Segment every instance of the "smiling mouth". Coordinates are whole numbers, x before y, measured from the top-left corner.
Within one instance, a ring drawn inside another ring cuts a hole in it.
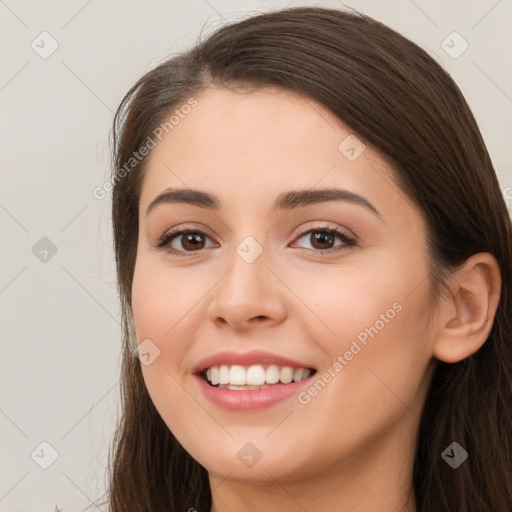
[[[307,379],[317,371],[312,368],[295,368],[272,364],[270,365],[253,365],[249,366],[235,365],[216,365],[209,368],[200,373],[204,381],[212,387],[221,389],[238,390],[258,390],[276,386],[285,385],[302,381]]]

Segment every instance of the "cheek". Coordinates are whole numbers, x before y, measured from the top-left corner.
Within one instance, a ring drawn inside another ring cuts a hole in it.
[[[138,342],[145,338],[159,340],[170,339],[177,330],[181,330],[193,319],[197,309],[197,305],[208,288],[201,285],[201,279],[192,271],[171,269],[163,267],[157,264],[147,264],[143,261],[135,267],[132,291],[132,305]]]
[[[387,267],[387,275],[382,277],[382,272],[359,274],[355,277],[347,275],[340,287],[325,295],[323,302],[318,302],[317,314],[329,325],[332,334],[317,337],[317,341],[329,356],[324,372],[335,374],[335,378],[326,377],[333,385],[328,384],[330,391],[324,395],[326,402],[335,403],[340,411],[346,410],[359,411],[361,422],[369,411],[374,411],[377,417],[383,418],[394,410],[403,408],[400,399],[406,403],[416,401],[431,356],[431,335],[428,331],[428,311],[426,307],[428,300],[428,288],[425,281],[411,293],[411,282],[421,281],[414,275],[408,275],[406,269],[401,270]]]
[[[166,420],[182,413],[179,409],[183,401],[177,381],[182,378],[181,364],[187,351],[188,339],[183,330],[192,322],[195,312],[192,304],[197,301],[197,293],[192,286],[182,286],[178,272],[173,273],[155,264],[148,264],[143,260],[136,264],[132,289],[132,305],[136,338],[142,349],[141,354],[148,348],[151,355],[146,365],[141,357],[141,367],[146,386],[158,410]],[[176,404],[172,410],[163,410],[171,403]]]
[[[174,431],[183,422],[179,419],[188,416],[187,403],[190,407],[190,397],[180,382],[182,378],[180,364],[186,353],[188,342],[187,336],[182,334],[192,320],[194,313],[192,304],[198,300],[198,289],[193,286],[184,286],[182,272],[172,272],[142,258],[136,262],[132,290],[132,305],[136,337],[139,344],[146,343],[146,347],[150,347],[151,357],[149,364],[140,364],[146,387],[155,407],[169,428]]]
[[[317,323],[316,341],[323,339],[327,341],[326,350],[330,345],[337,350],[342,348],[347,341],[350,346],[350,340],[376,324],[379,332],[385,329],[400,315],[400,310],[405,306],[401,283],[396,281],[392,284],[383,279],[381,268],[373,273],[367,267],[363,273],[359,268],[336,268],[323,270],[321,274],[302,275],[300,280],[294,278],[294,291],[298,297],[303,299],[311,314],[304,315],[304,319],[310,327]],[[364,333],[360,337],[364,342]]]
[[[314,416],[319,437],[331,440],[330,448],[336,453],[348,452],[361,446],[362,439],[367,442],[391,428],[404,414],[410,421],[420,414],[426,390],[425,372],[430,359],[428,335],[425,328],[425,288],[407,296],[411,289],[404,283],[395,283],[394,287],[384,286],[377,281],[371,286],[366,286],[359,280],[346,280],[344,290],[331,291],[319,305],[316,312],[335,334],[329,332],[313,338],[327,356],[314,384],[299,398],[308,414],[303,415],[304,422]],[[333,422],[331,418],[340,418],[343,424]],[[315,319],[315,326],[321,324]]]
[[[344,377],[334,379],[337,383],[332,387],[353,388],[361,399],[386,392],[386,387],[377,379],[380,371],[388,383],[400,389],[407,385],[414,389],[414,382],[419,383],[431,357],[431,346],[428,329],[428,285],[420,268],[395,260],[385,261],[382,257],[374,267],[366,264],[364,272],[359,269],[333,269],[330,276],[324,273],[315,279],[306,277],[296,280],[301,289],[295,288],[298,297],[307,297],[306,303],[311,312],[304,315],[303,325],[308,331],[306,335],[322,348],[326,356],[323,367],[327,369],[338,363],[330,372]]]

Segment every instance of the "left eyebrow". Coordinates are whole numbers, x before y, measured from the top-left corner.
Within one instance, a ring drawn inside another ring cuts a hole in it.
[[[331,201],[346,201],[364,207],[376,215],[381,219],[381,214],[372,203],[362,196],[353,192],[343,189],[326,188],[328,189],[304,190],[292,191],[284,193],[277,197],[273,205],[273,210],[290,210],[299,207],[307,206],[313,204]]]
[[[289,210],[314,204],[332,201],[344,201],[361,206],[372,212],[381,219],[381,215],[374,205],[362,196],[353,192],[343,189],[326,188],[328,189],[305,190],[291,191],[280,194],[273,203],[272,210]],[[168,203],[184,203],[203,208],[218,211],[221,206],[221,201],[215,196],[209,193],[202,191],[190,189],[176,189],[168,188],[154,199],[150,204],[146,212],[146,216],[158,205]]]

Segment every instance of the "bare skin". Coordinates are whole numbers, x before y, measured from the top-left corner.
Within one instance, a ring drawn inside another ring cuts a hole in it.
[[[147,388],[161,416],[185,449],[208,470],[213,499],[212,512],[259,511],[416,512],[411,477],[419,420],[436,361],[457,362],[477,351],[487,339],[499,300],[500,274],[496,260],[489,253],[474,254],[451,278],[450,293],[433,302],[425,236],[425,225],[418,209],[396,185],[391,163],[364,140],[365,150],[353,160],[362,146],[339,145],[352,131],[314,100],[271,88],[243,93],[211,88],[196,97],[199,104],[152,149],[140,197],[138,249],[133,286],[133,310],[138,344],[149,338],[161,355],[142,369]],[[310,385],[298,394],[259,410],[227,410],[205,398],[192,371],[201,359],[221,351],[247,352],[256,348],[299,361],[318,371],[314,377],[331,376],[315,394]],[[379,212],[347,200],[320,202],[284,211],[271,210],[277,195],[294,190],[317,190],[327,188],[344,189],[364,197]],[[211,210],[184,203],[159,203],[146,215],[149,204],[168,187],[204,191],[219,198],[220,209]],[[176,236],[166,247],[156,248],[157,239],[174,228],[195,230],[195,254],[185,234]],[[263,251],[249,264],[236,250],[250,236]],[[250,441],[262,456],[251,468],[242,462],[237,454]],[[356,242],[352,245],[324,230],[335,227]],[[319,242],[313,234],[325,234]]]

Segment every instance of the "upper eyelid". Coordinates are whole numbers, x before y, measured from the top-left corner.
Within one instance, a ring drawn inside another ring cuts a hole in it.
[[[311,231],[331,230],[335,230],[340,231],[350,238],[357,238],[347,228],[334,224],[335,223],[324,222],[324,224],[317,226],[309,226],[299,230],[299,233],[295,236],[301,236]]]
[[[352,231],[345,227],[339,225],[333,222],[325,221],[314,220],[308,222],[323,222],[323,224],[316,226],[309,226],[299,229],[297,236],[304,234],[311,230],[336,229],[343,232],[349,237],[354,238],[358,238]],[[163,237],[169,234],[177,234],[183,231],[188,231],[201,232],[211,237],[208,232],[208,228],[204,227],[188,226],[186,222],[185,225],[177,228],[173,228],[164,232]]]
[[[350,231],[343,227],[332,224],[327,223],[319,226],[310,226],[300,229],[298,233],[294,236],[301,236],[308,233],[308,232],[318,230],[318,231],[325,230],[334,229],[343,232],[346,236],[352,238],[356,238]],[[169,230],[164,232],[160,238],[163,238],[167,236],[182,235],[187,232],[198,232],[206,235],[211,238],[212,237],[205,228],[200,227],[200,228],[184,226],[179,228]]]

